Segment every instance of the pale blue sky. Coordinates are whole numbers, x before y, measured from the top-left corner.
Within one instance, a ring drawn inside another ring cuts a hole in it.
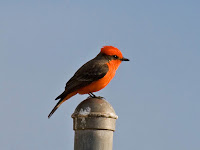
[[[72,129],[72,122],[71,115],[78,104],[88,96],[80,95],[75,96],[61,106],[51,119],[46,118],[56,103],[54,100],[64,89],[65,84],[68,80],[80,66],[97,55],[103,45],[112,45],[118,47],[126,57],[130,59],[130,62],[123,62],[119,68],[115,77],[107,87],[96,94],[104,97],[111,103],[119,117],[114,135],[114,150],[185,150],[200,150],[200,144],[200,61],[200,2],[196,0],[185,1],[181,0],[158,1],[138,0],[134,1],[128,0],[105,0],[97,1],[87,0],[83,1],[79,0],[75,1],[65,0],[58,1],[48,0],[17,0],[0,1],[0,67],[1,71],[0,80],[0,120],[0,150],[72,150],[73,146],[74,131]]]

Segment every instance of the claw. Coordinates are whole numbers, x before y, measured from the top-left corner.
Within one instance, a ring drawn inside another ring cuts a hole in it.
[[[105,99],[105,98],[101,96],[97,96],[96,98],[101,99]]]
[[[101,96],[97,96],[92,93],[93,92],[88,93],[89,95],[90,96],[86,99],[92,98],[105,99],[105,98]]]

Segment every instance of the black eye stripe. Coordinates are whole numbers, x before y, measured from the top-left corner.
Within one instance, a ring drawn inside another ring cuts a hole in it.
[[[121,59],[116,55],[107,55],[103,53],[101,53],[101,57],[102,56],[106,59],[110,61],[111,60],[116,60]]]

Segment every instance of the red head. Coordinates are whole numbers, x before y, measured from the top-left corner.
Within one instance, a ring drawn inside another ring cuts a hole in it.
[[[109,56],[112,56],[117,59],[123,61],[130,61],[126,58],[124,58],[121,52],[118,48],[111,46],[105,46],[101,48],[101,53],[105,54]]]

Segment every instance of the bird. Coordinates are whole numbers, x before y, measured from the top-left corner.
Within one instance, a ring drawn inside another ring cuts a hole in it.
[[[55,100],[59,100],[58,102],[48,116],[49,119],[58,108],[61,104],[73,96],[77,94],[89,94],[90,97],[94,98],[98,97],[92,93],[96,92],[102,89],[107,86],[110,81],[112,80],[115,75],[116,71],[123,60],[124,61],[128,61],[130,60],[124,57],[119,49],[113,46],[103,46],[100,51],[100,52],[97,56],[86,63],[81,67],[80,67],[66,84],[64,92],[59,95]]]

